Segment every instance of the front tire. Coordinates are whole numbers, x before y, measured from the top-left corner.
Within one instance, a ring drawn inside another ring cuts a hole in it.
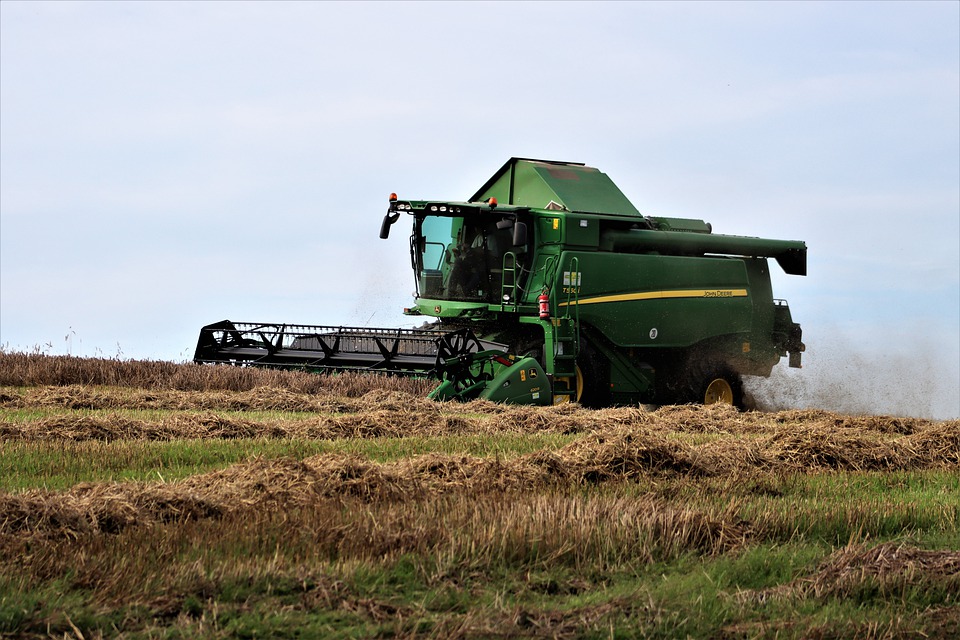
[[[610,406],[612,402],[610,390],[610,381],[609,362],[601,355],[586,341],[581,339],[576,365],[577,379],[578,402],[583,406],[590,408],[601,408]]]

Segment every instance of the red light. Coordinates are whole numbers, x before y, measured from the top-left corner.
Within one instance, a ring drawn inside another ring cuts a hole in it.
[[[389,201],[392,202],[398,201],[397,200],[398,198],[396,193],[391,193],[389,197]]]
[[[490,207],[492,208],[497,206],[497,201],[495,197],[490,197],[487,202]]]

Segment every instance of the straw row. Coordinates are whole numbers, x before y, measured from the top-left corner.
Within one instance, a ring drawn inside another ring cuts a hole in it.
[[[774,434],[747,440],[734,438],[697,445],[687,444],[666,434],[620,427],[595,431],[555,451],[540,451],[508,460],[432,454],[382,464],[355,456],[325,454],[298,461],[292,458],[256,459],[170,483],[104,483],[79,485],[65,492],[32,490],[19,494],[0,494],[0,532],[91,529],[109,532],[132,524],[212,516],[237,509],[300,506],[331,498],[351,496],[371,501],[412,499],[430,493],[457,491],[501,492],[539,488],[627,481],[644,477],[729,475],[733,477],[761,473],[801,473],[817,471],[908,470],[937,468],[960,469],[960,424],[945,424],[882,443],[872,436],[860,437],[807,428],[802,434]]]

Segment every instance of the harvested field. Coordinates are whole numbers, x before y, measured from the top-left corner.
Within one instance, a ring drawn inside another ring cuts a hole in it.
[[[300,373],[0,354],[0,636],[113,638],[270,636],[383,637],[956,637],[960,617],[960,421],[842,415],[818,410],[740,413],[727,407],[618,408],[596,411],[569,405],[544,408],[434,402],[424,399],[425,381],[356,376],[328,378]]]

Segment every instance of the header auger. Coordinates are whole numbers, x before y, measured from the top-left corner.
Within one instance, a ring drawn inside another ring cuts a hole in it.
[[[313,371],[361,370],[436,377],[440,383],[430,396],[440,399],[484,398],[496,401],[537,404],[577,401],[587,405],[727,402],[742,407],[742,375],[767,376],[780,359],[788,356],[790,367],[799,367],[804,346],[786,301],[773,299],[768,261],[771,257],[787,274],[806,275],[806,245],[802,242],[719,235],[703,220],[643,216],[604,173],[581,164],[512,158],[467,201],[403,200],[392,194],[379,234],[385,240],[404,213],[412,218],[410,249],[416,287],[416,303],[404,313],[430,321],[429,329],[380,329],[220,322],[201,329],[195,362],[294,368]]]

